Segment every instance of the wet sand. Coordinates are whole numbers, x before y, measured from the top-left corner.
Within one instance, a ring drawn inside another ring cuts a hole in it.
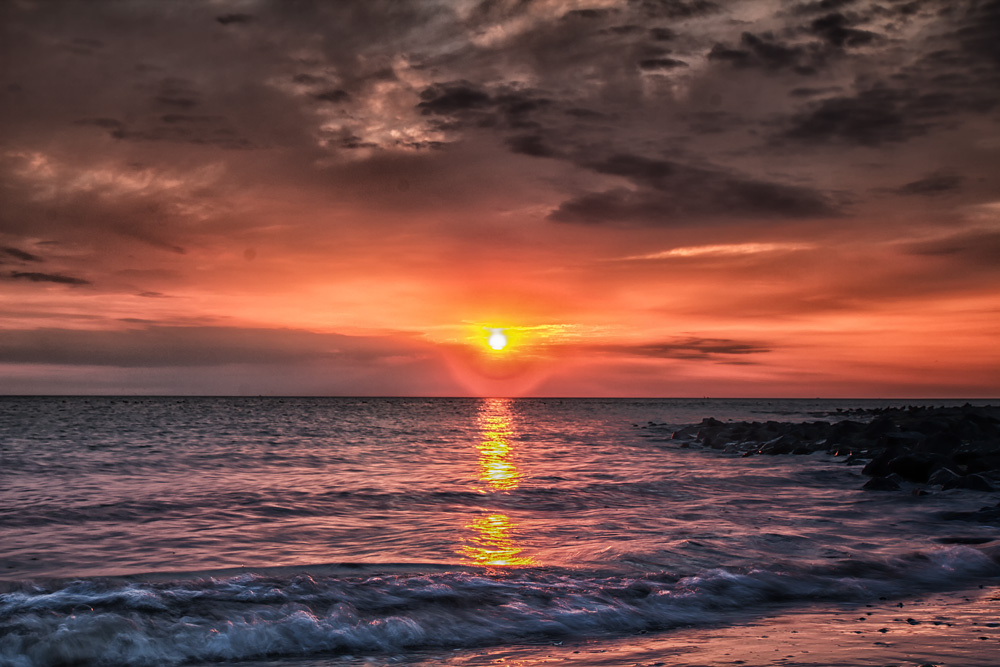
[[[423,652],[404,656],[348,656],[240,663],[244,667],[294,666],[299,667],[386,667],[393,664],[408,667],[450,666],[455,667],[533,667],[543,665],[564,665],[575,667],[857,667],[996,667],[1000,658],[1000,582],[984,588],[862,603],[775,610],[773,614],[753,619],[737,617],[732,625],[672,630],[629,637],[513,645],[491,648]]]

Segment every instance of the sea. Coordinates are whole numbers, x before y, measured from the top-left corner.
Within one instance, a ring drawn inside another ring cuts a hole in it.
[[[945,665],[1000,665],[998,527],[944,519],[944,512],[973,511],[997,501],[989,494],[964,490],[884,493],[864,491],[861,469],[831,455],[741,457],[712,449],[680,448],[663,433],[704,419],[761,421],[864,420],[853,409],[905,405],[956,405],[966,401],[651,399],[158,397],[0,397],[0,665],[14,667],[85,665],[236,665],[309,667],[369,665],[823,665],[920,664],[915,645]]]

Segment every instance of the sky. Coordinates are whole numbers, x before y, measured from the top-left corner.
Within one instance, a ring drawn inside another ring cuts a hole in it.
[[[1000,393],[1000,5],[997,0],[378,0],[323,2],[244,0],[92,0],[87,2],[7,0],[0,13],[0,394],[131,394],[719,397],[997,397]],[[498,329],[508,342],[500,351],[487,344]]]

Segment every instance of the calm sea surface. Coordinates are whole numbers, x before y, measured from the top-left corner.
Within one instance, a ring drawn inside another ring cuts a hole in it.
[[[671,632],[674,628],[739,623],[765,611],[961,589],[996,580],[997,566],[986,554],[997,529],[936,519],[941,510],[978,510],[991,496],[959,490],[921,497],[863,492],[861,471],[825,455],[735,458],[713,451],[677,449],[638,427],[650,421],[682,425],[704,418],[794,421],[838,418],[835,410],[896,404],[944,405],[950,402],[695,400],[0,397],[0,665],[159,665],[267,659],[269,664],[404,663],[425,652]]]

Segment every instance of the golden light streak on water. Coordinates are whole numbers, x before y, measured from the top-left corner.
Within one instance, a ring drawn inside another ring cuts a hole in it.
[[[484,492],[506,492],[516,489],[520,484],[520,473],[516,464],[513,438],[515,431],[510,399],[484,399],[481,403],[477,420],[480,432],[480,439],[476,447],[479,455],[479,481],[485,484]],[[518,524],[503,512],[493,511],[479,516],[463,527],[472,532],[471,537],[466,537],[460,551],[466,564],[490,567],[521,567],[538,565],[532,557],[521,555],[525,548],[518,542],[516,535]]]

